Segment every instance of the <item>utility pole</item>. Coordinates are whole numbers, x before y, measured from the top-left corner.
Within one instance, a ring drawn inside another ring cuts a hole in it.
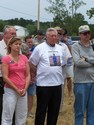
[[[72,18],[74,14],[74,0],[72,0]]]
[[[37,26],[37,30],[40,30],[40,0],[38,0],[38,19]]]

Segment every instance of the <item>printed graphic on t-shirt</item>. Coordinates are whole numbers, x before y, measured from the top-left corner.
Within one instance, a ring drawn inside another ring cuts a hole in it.
[[[67,66],[73,65],[72,64],[73,60],[71,56],[70,58],[68,58],[67,62]]]
[[[58,55],[58,51],[51,51],[47,52],[49,53],[49,58],[50,66],[61,66],[60,56]]]

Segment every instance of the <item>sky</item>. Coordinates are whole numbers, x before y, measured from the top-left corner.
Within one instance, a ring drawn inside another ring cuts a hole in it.
[[[0,0],[0,19],[4,20],[17,18],[21,18],[21,17],[25,19],[30,19],[34,20],[34,21],[38,19],[38,0]],[[47,8],[49,5],[50,7],[50,5],[47,0],[40,0],[40,21],[44,22],[48,21],[52,21],[53,19],[53,15],[48,13],[44,8]],[[85,20],[89,22],[89,23],[93,23],[94,25],[94,18],[91,19],[90,20],[86,14],[86,11],[92,7],[94,7],[94,0],[83,0],[86,4],[86,5],[79,8],[77,12],[79,12],[83,14],[84,16],[85,14]],[[66,3],[69,0],[65,0]]]

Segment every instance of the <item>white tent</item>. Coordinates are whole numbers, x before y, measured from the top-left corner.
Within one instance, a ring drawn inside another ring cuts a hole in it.
[[[16,25],[14,26],[16,29],[17,36],[22,37],[24,37],[28,35],[29,33],[27,29],[21,26]]]

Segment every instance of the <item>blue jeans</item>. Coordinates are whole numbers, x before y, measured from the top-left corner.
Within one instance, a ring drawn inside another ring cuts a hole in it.
[[[74,105],[75,117],[75,125],[83,125],[84,115],[85,111],[86,113],[86,125],[94,125],[94,83],[74,83],[74,89],[75,101]]]

